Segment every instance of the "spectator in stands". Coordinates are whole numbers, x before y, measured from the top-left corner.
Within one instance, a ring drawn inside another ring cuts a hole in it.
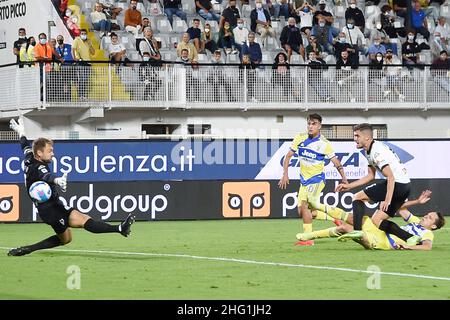
[[[240,71],[240,75],[239,79],[243,85],[244,79],[244,74],[246,71],[247,79],[247,98],[248,100],[248,97],[251,102],[257,102],[257,100],[255,96],[254,95],[254,87],[256,78],[255,71],[256,66],[254,63],[251,59],[250,55],[244,53],[242,57],[241,65],[239,67]]]
[[[19,28],[18,33],[19,37],[18,40],[15,41],[13,45],[13,54],[16,55],[16,62],[19,63],[20,61],[20,51],[23,44],[27,45],[28,41],[27,37],[26,36],[26,32],[25,28]],[[21,68],[23,68],[23,66],[18,66]]]
[[[415,35],[413,31],[409,31],[407,36],[407,40],[403,43],[402,48],[402,52],[403,64],[411,66],[412,65],[416,65],[420,63],[418,54],[421,50],[421,46],[415,41]]]
[[[345,33],[347,43],[349,43],[355,51],[355,54],[358,54],[358,51],[365,55],[365,49],[364,47],[365,43],[365,39],[364,35],[358,27],[355,27],[354,21],[352,18],[348,19],[346,25],[341,31]]]
[[[383,93],[383,97],[388,101],[388,97],[393,91],[398,97],[399,102],[404,102],[405,98],[404,94],[402,94],[401,90],[402,82],[401,77],[402,79],[402,69],[400,60],[394,55],[391,49],[388,49],[384,61],[384,66],[385,64],[384,70],[386,77],[386,87]]]
[[[63,17],[68,5],[68,0],[52,0],[53,3],[60,17],[63,18]]]
[[[153,35],[153,31],[150,27],[146,27],[144,30],[144,38],[140,43],[139,51],[143,53],[143,52],[147,52],[148,53],[150,58],[149,63],[153,65],[160,65],[161,63],[161,57],[157,43],[156,39],[154,39]]]
[[[190,37],[188,33],[184,33],[182,37],[182,41],[177,47],[177,53],[178,57],[181,57],[181,54],[183,49],[187,49],[188,51],[189,60],[192,61],[197,62],[198,60],[198,53],[195,47],[190,41]]]
[[[341,51],[341,57],[337,60],[336,67],[337,71],[336,73],[338,88],[339,92],[344,93],[348,93],[348,97],[350,98],[350,102],[355,102],[356,99],[353,93],[354,87],[357,82],[357,73],[353,70],[358,68],[357,61],[350,59],[347,51]]]
[[[282,48],[286,50],[288,56],[288,60],[290,62],[293,51],[299,54],[304,58],[305,56],[305,51],[301,34],[300,29],[296,26],[296,22],[295,18],[291,17],[288,20],[288,24],[284,27],[281,33],[280,40]]]
[[[237,21],[237,25],[233,30],[234,39],[236,48],[238,49],[240,53],[242,52],[242,48],[243,44],[247,41],[248,37],[249,31],[245,26],[244,24],[244,20],[240,17]]]
[[[237,26],[237,22],[240,17],[240,15],[239,11],[236,7],[236,0],[230,0],[228,4],[229,4],[229,6],[223,10],[220,20],[219,27],[221,28],[223,27],[225,22],[229,22],[232,31]]]
[[[284,52],[280,52],[275,56],[273,65],[272,66],[272,80],[273,90],[275,91],[277,86],[281,87],[283,91],[282,101],[286,101],[292,96],[293,90],[290,73],[290,68],[287,56]],[[298,97],[298,91],[297,94]]]
[[[411,24],[416,33],[420,33],[421,34],[427,39],[429,38],[430,34],[428,30],[427,20],[426,19],[425,12],[421,9],[421,5],[419,1],[415,1],[414,4],[413,8],[411,12]]]
[[[300,30],[309,36],[311,30],[313,25],[313,16],[315,12],[315,8],[312,6],[306,1],[305,0],[301,7],[297,9],[297,14],[300,18]]]
[[[440,50],[438,51],[446,50],[446,51],[450,50],[450,29],[444,17],[439,17],[438,22],[438,24],[434,30],[435,38],[434,40]]]
[[[244,55],[248,55],[252,64],[257,65],[261,63],[262,59],[262,53],[261,48],[259,44],[255,42],[255,34],[251,31],[248,36],[248,42],[244,43],[242,47],[242,61],[244,61]]]
[[[142,29],[141,22],[142,24],[142,16],[141,12],[137,9],[137,0],[131,0],[129,8],[125,10],[124,26],[126,31],[134,34],[135,37],[138,37]]]
[[[210,0],[197,0],[195,1],[196,9],[197,13],[203,18],[208,21],[209,20],[214,20],[218,22],[220,21],[220,15],[219,15],[213,11],[212,5]]]
[[[72,54],[72,47],[70,44],[64,43],[64,38],[62,35],[58,35],[56,40],[57,40],[56,52],[63,58],[64,62],[63,64],[66,65],[70,64],[74,61]]]
[[[334,53],[333,42],[333,36],[332,32],[331,27],[326,24],[326,19],[322,16],[318,18],[318,22],[319,21],[318,25],[314,25],[311,32],[311,36],[313,36],[317,38],[317,43],[323,47],[325,51],[329,53],[329,54],[333,54]]]
[[[284,16],[285,19],[288,19],[290,14],[289,5],[288,0],[268,0],[266,1],[267,5],[267,9],[273,16],[274,20],[275,20],[279,21],[279,17],[280,15]]]
[[[187,17],[186,13],[182,10],[181,5],[181,0],[164,0],[164,12],[168,18],[169,22],[173,27],[173,15],[179,16],[178,17],[182,20],[184,20],[188,25],[187,19]]]
[[[331,12],[326,11],[326,1],[324,0],[320,0],[318,6],[318,10],[314,11],[313,22],[313,26],[318,24],[321,17],[325,20],[327,27],[328,25],[331,29],[333,26],[334,18]],[[332,36],[337,36],[339,32],[336,28],[337,32],[337,33]]]
[[[381,14],[380,19],[382,27],[383,30],[387,33],[390,38],[397,38],[398,36],[405,37],[407,33],[405,28],[399,24],[401,23],[397,21],[397,27],[396,24],[396,17],[394,13],[394,12],[390,6],[386,4],[381,7]]]
[[[47,41],[47,37],[45,33],[39,33],[39,43],[36,44],[34,48],[34,53],[35,59],[39,64],[41,72],[44,70],[48,72],[52,70],[52,66],[51,62],[53,61],[53,57],[56,57],[60,62],[64,62],[63,61],[62,57],[57,53],[52,45]]]
[[[205,26],[204,30],[201,35],[201,46],[202,44],[201,52],[205,54],[205,49],[209,50],[212,54],[213,53],[217,50],[217,44],[215,40],[214,34],[211,29],[210,23],[206,23]]]
[[[346,34],[344,32],[340,32],[338,38],[334,40],[334,47],[336,60],[340,59],[341,55],[341,52],[346,51],[347,51],[348,55],[351,60],[356,60],[358,59],[358,55],[356,51],[351,44],[347,42]]]
[[[364,14],[356,5],[356,0],[349,0],[349,9],[348,7],[345,13],[345,18],[347,22],[351,18],[354,22],[354,26],[358,27],[363,33],[364,31],[365,23],[365,19]]]
[[[397,16],[401,17],[406,19],[407,15],[407,2],[411,0],[392,0],[393,6],[393,8]]]
[[[307,56],[309,57],[309,53],[313,51],[316,53],[316,57],[320,59],[322,57],[323,47],[319,44],[317,42],[317,38],[314,36],[310,36],[309,39],[309,43],[307,47],[306,45],[305,51]]]
[[[256,8],[250,12],[251,24],[251,31],[260,34],[263,47],[265,46],[268,35],[275,39],[276,35],[275,30],[271,27],[271,23],[270,16],[269,12],[263,8],[262,4],[262,0],[255,0]]]
[[[103,12],[103,5],[97,2],[95,5],[95,11],[91,12],[91,19],[94,29],[94,30],[99,31],[103,34],[102,35],[101,37],[105,36],[109,35],[108,34],[111,30],[111,23]]]
[[[207,80],[208,87],[212,89],[213,93],[213,102],[219,102],[223,99],[220,99],[220,89],[222,85],[226,92],[226,101],[231,102],[235,102],[236,100],[233,95],[231,88],[231,85],[224,75],[224,71],[222,66],[219,65],[224,64],[220,50],[216,50],[213,55],[212,60],[211,58],[211,63],[217,65],[208,68],[209,72]]]
[[[142,54],[139,49],[140,47],[140,43],[144,38],[144,31],[146,27],[150,27],[151,29],[151,24],[149,19],[146,17],[145,16],[142,20],[142,25],[141,32],[139,32],[137,37],[135,37],[136,39],[136,48],[142,56]]]
[[[111,20],[112,24],[114,23],[117,24],[117,17],[123,9],[122,8],[117,6],[116,4],[117,0],[98,0],[98,2],[102,5],[105,15],[106,13],[107,18]]]
[[[109,57],[110,61],[114,63],[120,62],[124,62],[126,60],[127,56],[126,49],[124,45],[119,41],[119,36],[115,33],[111,33],[110,38],[111,36],[111,42],[108,46],[107,50]]]
[[[378,21],[375,27],[372,31],[371,29],[370,38],[371,45],[374,41],[374,39],[379,37],[381,39],[381,43],[386,49],[389,48],[393,49],[394,52],[397,52],[397,44],[392,42],[391,41],[389,36],[383,28],[382,23]]]
[[[433,1],[429,0],[418,0],[418,2],[420,2],[421,7],[427,17],[430,16],[433,20],[435,24],[437,23],[439,16],[439,9],[436,7],[429,4]]]
[[[230,24],[226,21],[221,29],[220,28],[219,35],[219,47],[223,48],[226,54],[235,54],[239,52],[235,49],[235,44],[234,35],[231,28]]]
[[[86,29],[80,29],[80,36],[75,39],[72,46],[72,55],[74,59],[78,65],[83,66],[83,68],[78,69],[79,74],[78,75],[78,99],[83,100],[87,99],[88,85],[91,71],[89,62],[95,54],[96,51],[91,40],[88,38]]]
[[[369,58],[370,61],[375,60],[377,54],[380,53],[384,56],[386,53],[386,49],[384,45],[383,45],[381,41],[381,37],[377,36],[374,39],[373,43],[369,46],[367,54],[368,54]]]
[[[308,64],[309,68],[308,69],[308,82],[314,89],[322,100],[328,102],[334,101],[334,99],[330,93],[330,87],[331,83],[327,80],[323,78],[323,70],[327,68],[325,61],[317,57],[315,51],[311,51],[308,56],[309,59]]]
[[[186,32],[190,35],[190,40],[194,45],[197,51],[197,52],[201,52],[202,48],[201,41],[201,37],[200,20],[194,17],[192,26],[188,28]]]
[[[439,84],[445,90],[450,93],[450,84],[449,80],[448,73],[450,69],[450,61],[448,57],[448,54],[446,50],[441,50],[439,58],[435,59],[432,64],[431,67],[431,73],[434,77],[433,80]]]
[[[69,31],[73,37],[77,37],[80,35],[81,31],[80,25],[81,19],[80,14],[80,10],[78,6],[72,6],[66,9],[65,15],[63,18],[67,27]],[[70,9],[73,8],[74,10]]]
[[[158,72],[160,71],[155,67],[154,60],[150,52],[144,52],[142,56],[143,60],[139,68],[139,78],[140,82],[144,84],[144,100],[158,100],[158,92],[162,85],[162,81],[160,78]]]
[[[186,85],[187,95],[186,97],[188,101],[199,101],[200,81],[198,73],[198,67],[194,64],[198,63],[190,58],[191,55],[188,49],[184,48],[180,51],[180,55],[177,59],[178,62],[182,62],[185,66],[186,72]]]
[[[381,52],[377,52],[377,53],[371,56],[370,58],[369,65],[369,69],[377,70],[381,70],[383,69],[384,61],[384,54]],[[369,78],[371,78],[370,76]]]
[[[34,57],[34,48],[36,44],[36,39],[32,36],[31,36],[27,38],[27,43],[22,43],[19,54],[21,65],[22,68],[24,64],[29,66],[30,67],[31,67],[35,64],[30,62],[34,62],[35,58]]]

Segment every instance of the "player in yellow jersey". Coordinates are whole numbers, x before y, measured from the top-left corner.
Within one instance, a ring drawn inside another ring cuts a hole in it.
[[[349,224],[344,224],[338,227],[315,231],[310,233],[301,233],[296,236],[304,241],[320,238],[337,237],[339,241],[353,240],[357,242],[367,249],[386,250],[402,249],[421,250],[431,250],[434,237],[433,231],[440,229],[445,225],[445,219],[441,212],[429,212],[421,218],[415,216],[406,208],[419,204],[423,204],[430,201],[431,191],[426,190],[415,200],[407,201],[398,212],[408,224],[400,227],[411,235],[418,235],[421,239],[421,243],[417,245],[408,246],[405,241],[395,236],[385,232],[377,228],[369,217],[363,217],[362,234],[356,237],[352,232],[354,228]],[[349,215],[349,221],[352,221],[352,215]]]
[[[311,210],[316,210],[317,214],[316,218],[320,219],[329,215],[334,218],[346,221],[346,213],[341,209],[328,206],[320,203],[320,195],[325,185],[324,163],[327,158],[331,160],[341,175],[343,183],[347,183],[347,179],[340,161],[335,155],[330,143],[326,138],[322,136],[320,131],[322,123],[322,117],[318,114],[312,114],[307,117],[307,134],[300,134],[295,137],[289,150],[285,157],[283,165],[283,175],[278,184],[281,189],[285,189],[289,183],[288,170],[291,157],[297,152],[300,160],[300,188],[298,194],[298,211],[303,220],[303,232],[312,232],[312,215]],[[313,245],[314,241],[300,241],[298,245]]]

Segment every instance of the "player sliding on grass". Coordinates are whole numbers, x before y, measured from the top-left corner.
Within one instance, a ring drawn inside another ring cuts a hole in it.
[[[389,250],[398,249],[425,250],[431,250],[434,237],[433,231],[440,229],[445,225],[445,219],[441,212],[430,212],[425,215],[421,219],[413,215],[407,208],[419,204],[423,204],[430,201],[431,191],[425,190],[416,200],[406,201],[399,211],[399,213],[408,224],[400,227],[410,234],[415,234],[420,236],[422,240],[418,245],[409,246],[402,240],[395,236],[380,230],[373,223],[369,217],[363,217],[362,234],[356,235],[352,233],[353,227],[349,224],[345,223],[338,227],[315,231],[308,233],[301,233],[297,234],[297,239],[304,241],[321,238],[339,237],[339,241],[353,240],[357,242],[367,249]],[[354,218],[351,213],[348,218],[350,224]]]
[[[333,218],[345,221],[347,213],[340,208],[330,207],[319,202],[321,192],[325,185],[324,163],[326,158],[331,160],[341,175],[343,184],[347,184],[347,179],[341,163],[334,153],[329,141],[321,135],[320,131],[322,123],[322,117],[318,114],[312,114],[307,117],[307,124],[308,134],[300,134],[295,137],[289,150],[285,157],[283,165],[283,175],[278,184],[281,189],[286,189],[287,184],[289,184],[288,170],[291,157],[297,152],[300,160],[300,188],[298,194],[298,211],[303,220],[303,228],[304,232],[311,232],[313,215],[310,210],[315,210],[315,218],[322,220],[333,220]],[[313,241],[299,241],[297,245],[314,245]]]
[[[9,256],[20,256],[28,254],[38,250],[46,249],[68,244],[72,239],[71,231],[69,227],[78,228],[83,228],[88,231],[94,233],[119,233],[126,237],[130,234],[130,228],[135,219],[135,214],[129,214],[121,224],[114,226],[101,221],[95,221],[89,216],[69,207],[64,206],[59,197],[56,186],[59,186],[64,193],[66,191],[67,183],[67,177],[65,173],[62,177],[55,177],[50,171],[48,164],[51,162],[54,155],[53,150],[53,142],[45,138],[39,138],[34,141],[32,149],[25,135],[24,128],[21,117],[17,123],[13,118],[10,122],[10,127],[19,134],[21,147],[24,153],[25,173],[26,179],[25,183],[27,190],[35,181],[45,181],[50,185],[52,192],[51,198],[47,201],[42,203],[35,202],[40,217],[44,222],[52,227],[56,234],[40,242],[30,245],[11,249],[8,253]]]

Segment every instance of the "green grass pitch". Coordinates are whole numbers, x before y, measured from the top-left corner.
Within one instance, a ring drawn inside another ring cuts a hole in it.
[[[73,243],[55,250],[39,251],[24,257],[7,257],[7,248],[34,243],[52,234],[51,228],[44,224],[0,224],[0,299],[252,299],[450,299],[450,230],[445,228],[436,232],[434,248],[431,252],[403,251],[367,251],[354,242],[339,243],[336,239],[316,240],[315,247],[294,247],[295,234],[300,231],[300,219],[255,220],[138,222],[133,225],[131,237],[125,238],[117,234],[95,235],[79,229],[73,231]],[[69,290],[66,283],[71,274],[67,273],[69,266],[78,266],[80,271],[80,289]],[[379,289],[367,289],[367,282],[373,283],[373,274],[361,272],[366,271],[369,266],[377,266],[381,272]],[[331,227],[330,222],[314,221],[314,229]]]

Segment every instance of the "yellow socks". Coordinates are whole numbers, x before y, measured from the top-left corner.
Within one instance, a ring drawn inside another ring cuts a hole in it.
[[[304,233],[308,232],[312,232],[312,223],[303,223],[303,231]]]
[[[323,203],[319,203],[317,206],[318,211],[321,211],[336,219],[343,221],[346,221],[348,217],[348,213],[341,209],[337,207],[334,207],[322,204]]]
[[[316,210],[315,213],[315,219],[319,220],[323,220],[332,221],[334,220],[334,218],[324,212]]]
[[[313,239],[324,238],[337,237],[341,235],[337,230],[337,227],[332,227],[334,228],[330,228],[316,231],[312,232]]]

